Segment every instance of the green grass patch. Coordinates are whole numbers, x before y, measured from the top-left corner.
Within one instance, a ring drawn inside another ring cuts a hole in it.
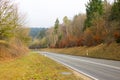
[[[114,43],[113,43],[109,45],[105,44],[101,44],[97,46],[90,47],[82,46],[84,47],[79,47],[65,48],[59,48],[61,49],[57,48],[53,48],[41,49],[39,49],[43,51],[54,52],[63,54],[67,54],[79,56],[92,57],[96,58],[109,59],[116,60],[120,60],[120,44]]]
[[[84,80],[77,77],[69,70],[63,66],[59,64],[48,58],[36,53],[30,53],[23,57],[12,61],[6,62],[0,62],[0,80]],[[66,75],[62,74],[62,72],[69,72],[73,74]]]

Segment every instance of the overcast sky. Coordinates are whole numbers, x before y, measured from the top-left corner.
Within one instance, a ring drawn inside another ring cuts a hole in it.
[[[27,18],[27,25],[30,27],[47,27],[45,28],[53,26],[56,19],[57,17],[60,21],[61,23],[64,16],[68,16],[68,18],[72,19],[73,16],[80,13],[85,13],[85,3],[86,5],[89,0],[17,0],[18,5],[20,8],[20,10],[21,12],[26,14]]]

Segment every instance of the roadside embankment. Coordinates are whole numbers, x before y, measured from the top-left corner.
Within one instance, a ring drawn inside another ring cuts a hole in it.
[[[0,61],[5,60],[7,60],[15,58],[23,55],[27,53],[28,51],[28,50],[24,45],[20,44],[19,45],[15,43],[11,43],[1,40],[0,41]]]
[[[89,47],[83,46],[85,47],[79,47],[65,48],[53,48],[39,49],[42,51],[54,52],[57,53],[66,54],[80,56],[91,57],[96,58],[109,59],[116,60],[120,60],[120,44],[115,43],[111,43],[110,45],[105,44],[101,44],[97,46]]]

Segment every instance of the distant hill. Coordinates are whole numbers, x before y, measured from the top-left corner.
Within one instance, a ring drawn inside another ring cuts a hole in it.
[[[48,29],[46,28],[30,28],[30,36],[33,38],[39,38],[39,34],[42,32],[46,31]]]

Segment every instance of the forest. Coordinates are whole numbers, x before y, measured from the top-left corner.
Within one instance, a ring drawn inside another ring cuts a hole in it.
[[[35,48],[36,46],[40,48],[46,47],[55,48],[65,48],[79,46],[86,46],[90,47],[91,46],[95,46],[101,44],[101,43],[109,45],[110,44],[114,42],[116,43],[120,43],[120,0],[116,0],[112,3],[111,3],[106,0],[102,1],[103,0],[89,0],[89,1],[86,5],[86,14],[81,13],[74,16],[74,17],[71,21],[66,15],[63,19],[63,23],[60,23],[58,17],[56,20],[54,25],[50,28],[45,31],[39,32],[41,33],[37,36],[42,38],[36,38],[34,39],[32,45],[30,46]],[[41,37],[42,36],[44,37]]]

